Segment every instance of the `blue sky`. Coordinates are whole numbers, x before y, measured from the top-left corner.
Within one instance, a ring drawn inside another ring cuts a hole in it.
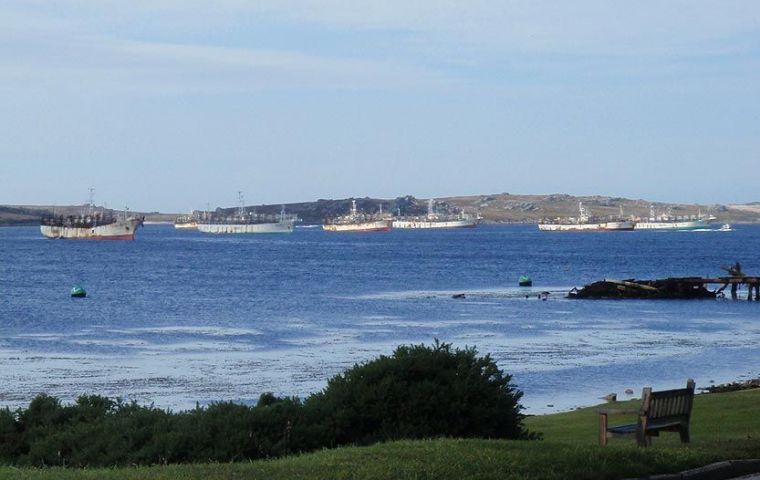
[[[442,196],[501,192],[599,194],[666,201],[724,203],[760,201],[760,2],[752,1],[485,1],[240,0],[24,1],[5,0],[0,7],[0,203],[65,204],[84,202],[89,187],[95,187],[97,202],[146,210],[179,211],[234,203],[240,189],[249,203],[278,203],[353,196]]]

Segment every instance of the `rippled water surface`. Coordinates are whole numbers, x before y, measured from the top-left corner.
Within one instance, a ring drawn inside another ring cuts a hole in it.
[[[476,229],[440,231],[395,231],[377,234],[331,234],[307,227],[285,236],[204,236],[196,232],[175,231],[172,226],[146,226],[134,242],[49,241],[40,237],[38,228],[3,228],[0,236],[0,405],[23,406],[37,393],[46,392],[69,400],[84,392],[126,397],[179,409],[215,400],[254,401],[261,392],[305,396],[324,387],[329,377],[354,364],[391,352],[396,345],[440,340],[490,353],[524,393],[523,403],[532,414],[594,403],[599,396],[632,388],[637,394],[644,385],[664,388],[684,384],[687,377],[696,378],[698,386],[760,374],[760,301],[574,301],[563,298],[568,289],[603,278],[643,278],[721,274],[718,266],[740,260],[746,272],[760,274],[760,226],[739,226],[732,232],[539,233],[534,226],[482,226]],[[535,287],[526,290],[515,286],[521,273],[532,276]],[[88,290],[87,299],[70,299],[69,290],[77,284]],[[536,298],[537,292],[552,291],[547,302]],[[465,293],[465,299],[452,299],[454,293]]]

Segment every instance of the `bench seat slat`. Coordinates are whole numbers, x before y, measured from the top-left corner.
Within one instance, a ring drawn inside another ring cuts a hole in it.
[[[647,425],[647,431],[651,431],[673,427],[678,426],[683,424],[683,422],[679,420],[671,420],[667,421],[654,421]]]
[[[647,431],[654,431],[678,426],[683,424],[683,422],[679,420],[670,420],[672,421],[657,422],[653,422],[647,426]],[[629,424],[610,427],[607,428],[607,432],[617,434],[624,434],[635,433],[637,428],[637,424]]]
[[[637,424],[626,424],[628,425],[623,425],[611,427],[607,429],[608,432],[618,434],[630,434],[635,433],[637,428]]]

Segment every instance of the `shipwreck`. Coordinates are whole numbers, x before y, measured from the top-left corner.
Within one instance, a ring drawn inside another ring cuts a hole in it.
[[[746,299],[760,301],[760,277],[747,275],[742,272],[739,262],[734,265],[721,267],[728,272],[729,276],[707,277],[674,277],[662,279],[648,280],[627,279],[623,280],[606,279],[589,284],[579,289],[573,288],[568,294],[568,298],[575,299],[712,299],[725,297],[724,290],[730,287],[731,298],[738,299],[740,286],[746,288]]]

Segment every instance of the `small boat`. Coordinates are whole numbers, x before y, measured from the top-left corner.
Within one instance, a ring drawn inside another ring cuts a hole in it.
[[[531,287],[532,285],[532,280],[529,276],[525,275],[521,275],[519,278],[518,283],[520,287]]]
[[[731,225],[726,223],[727,224],[723,224],[718,230],[719,231],[733,231],[733,228],[732,230]]]
[[[181,215],[176,218],[173,226],[177,229],[197,229],[200,218],[199,212],[194,211],[187,215]]]

